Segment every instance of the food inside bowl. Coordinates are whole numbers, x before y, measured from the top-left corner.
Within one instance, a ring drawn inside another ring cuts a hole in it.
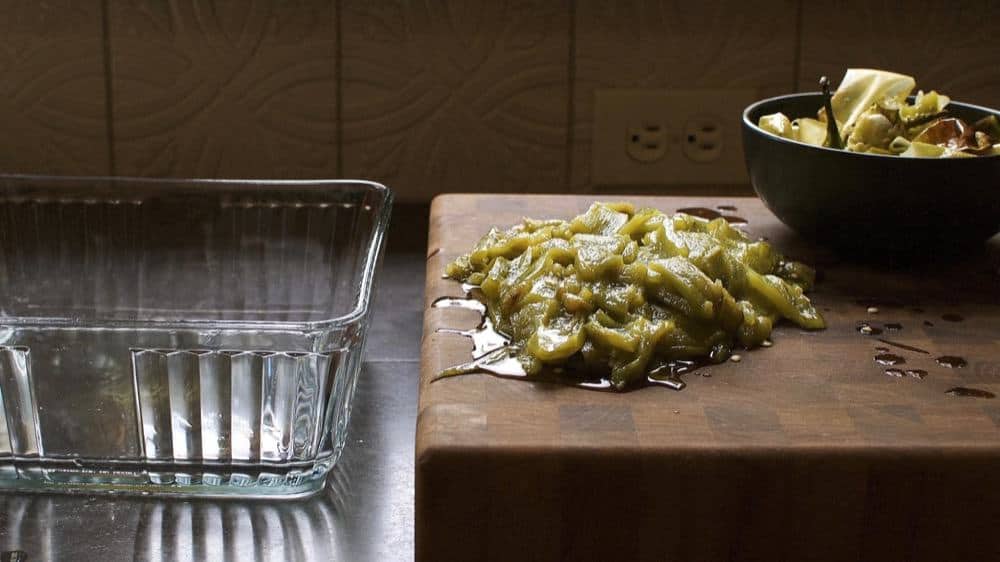
[[[824,319],[803,293],[813,285],[814,271],[804,264],[787,260],[767,242],[752,240],[722,218],[709,220],[682,213],[669,215],[652,208],[635,209],[631,204],[594,203],[585,213],[569,221],[528,219],[507,230],[491,229],[469,252],[447,266],[446,276],[478,287],[491,325],[510,338],[509,345],[494,346],[477,361],[446,371],[443,376],[489,371],[490,363],[518,361],[529,376],[554,368],[579,381],[591,379],[608,381],[607,389],[622,390],[644,382],[656,384],[676,376],[677,360],[720,362],[729,358],[736,345],[748,348],[766,345],[774,324],[783,318],[807,329],[824,329]]]
[[[854,152],[928,158],[960,158],[1000,154],[1000,122],[994,114],[970,123],[950,115],[947,108],[951,98],[932,90],[926,93],[920,89],[911,103],[908,99],[916,85],[914,77],[880,70],[864,69],[849,69],[827,105],[832,111],[836,128],[832,128],[826,107],[818,109],[816,118],[800,117],[793,120],[780,112],[759,118],[758,126],[771,134],[812,145],[839,148]]]

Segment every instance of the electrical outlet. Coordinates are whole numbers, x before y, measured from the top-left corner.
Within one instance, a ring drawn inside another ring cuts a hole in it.
[[[757,98],[755,90],[647,90],[611,89],[596,91],[592,151],[592,181],[598,185],[637,185],[741,184],[748,183],[740,138],[740,123],[743,109]]]
[[[650,120],[638,125],[629,126],[626,132],[627,139],[625,145],[626,154],[638,162],[647,163],[658,161],[664,157],[667,149],[668,141],[663,124],[654,120]]]
[[[720,159],[724,152],[724,144],[723,125],[718,118],[709,115],[696,117],[687,121],[682,134],[682,153],[693,162],[702,163],[714,162]]]

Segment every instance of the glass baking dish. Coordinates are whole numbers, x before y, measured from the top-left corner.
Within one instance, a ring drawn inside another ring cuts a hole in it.
[[[107,492],[176,495],[297,497],[320,490],[343,448],[368,325],[372,287],[391,210],[391,192],[383,185],[360,181],[236,181],[0,176],[0,488],[28,491]]]

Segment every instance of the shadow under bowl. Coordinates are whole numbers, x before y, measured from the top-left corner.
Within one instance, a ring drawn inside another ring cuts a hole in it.
[[[768,208],[783,222],[806,237],[863,255],[918,255],[931,248],[965,252],[981,247],[983,241],[1000,231],[1000,155],[950,159],[908,158],[857,153],[810,145],[778,137],[759,128],[757,124],[763,115],[781,112],[791,118],[814,115],[823,102],[821,93],[802,93],[769,98],[750,105],[743,113],[742,134],[746,163],[753,187]],[[970,123],[990,114],[1000,116],[998,111],[953,101],[948,107],[949,113]]]

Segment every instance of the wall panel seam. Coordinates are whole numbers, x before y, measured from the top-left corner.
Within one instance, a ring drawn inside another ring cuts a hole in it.
[[[566,189],[571,190],[572,186],[573,154],[575,134],[576,80],[576,0],[569,0],[569,27],[568,31],[567,84],[568,88],[567,97],[565,168],[564,180]]]
[[[335,84],[335,113],[334,117],[335,127],[334,139],[336,147],[335,152],[335,172],[338,177],[344,176],[343,157],[343,52],[342,6],[343,0],[334,0],[334,20],[335,47],[334,62]]]
[[[110,29],[109,0],[101,0],[101,13],[103,73],[105,92],[105,119],[108,166],[108,174],[113,176],[118,174],[115,157],[114,112],[113,93],[113,68]]]
[[[802,69],[803,15],[804,10],[803,3],[806,0],[797,0],[796,11],[794,54],[793,83],[790,92],[798,91],[800,82]]]

